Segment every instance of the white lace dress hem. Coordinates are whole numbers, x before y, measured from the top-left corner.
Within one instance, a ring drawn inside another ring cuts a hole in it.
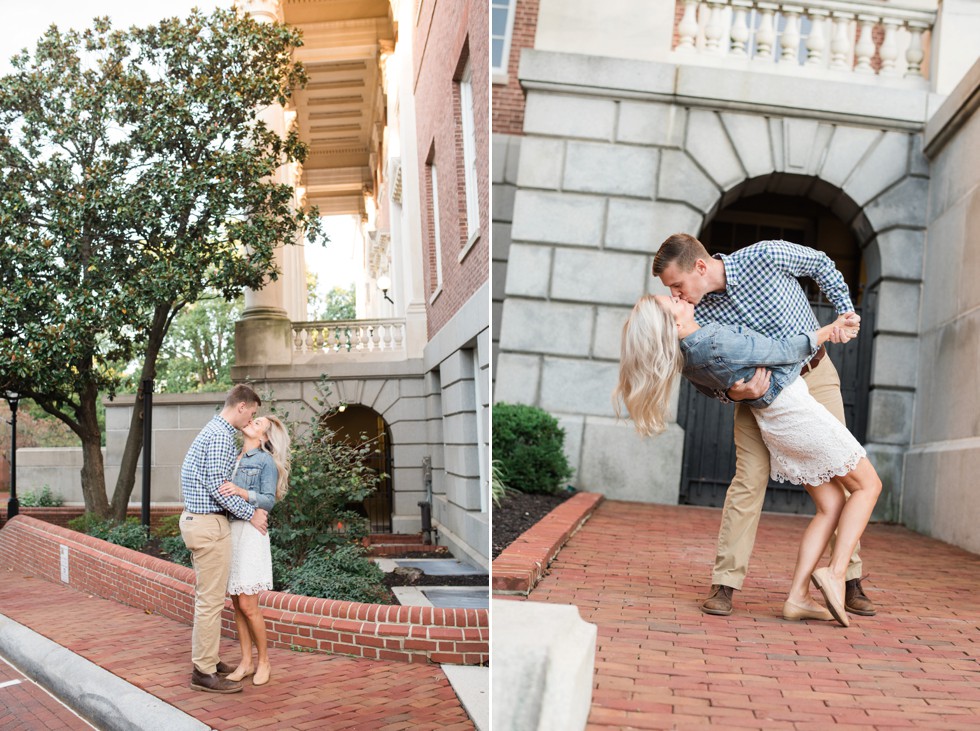
[[[766,409],[753,409],[765,443],[770,453],[770,470],[772,479],[793,484],[820,485],[852,471],[866,454],[865,450],[847,429],[821,404],[812,397],[803,378],[795,378]]]
[[[232,556],[227,591],[228,595],[253,595],[273,589],[271,550],[268,535],[260,533],[251,523],[241,520],[231,520]]]

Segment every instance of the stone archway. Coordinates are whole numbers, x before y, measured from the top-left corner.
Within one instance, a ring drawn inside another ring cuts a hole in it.
[[[350,506],[370,521],[370,532],[375,533],[391,533],[393,508],[392,453],[391,433],[388,425],[381,414],[366,406],[344,403],[328,411],[321,417],[334,432],[334,440],[345,441],[351,444],[360,444],[366,441],[374,446],[365,460],[365,465],[377,474],[384,475],[375,493],[366,498],[362,505]]]
[[[703,225],[698,237],[711,253],[730,253],[758,241],[784,240],[820,251],[829,256],[843,275],[856,309],[864,320],[867,337],[828,350],[840,376],[847,426],[861,442],[866,441],[871,358],[873,351],[875,294],[867,294],[867,273],[862,252],[854,232],[825,206],[806,197],[806,181],[789,181],[786,176],[770,176],[761,187],[758,181],[745,181],[726,197],[727,205],[716,210]],[[679,496],[679,503],[721,507],[735,468],[731,407],[702,397],[687,381],[681,381],[677,420],[684,433],[684,455]],[[815,506],[801,486],[771,482],[766,492],[764,510],[812,514]],[[820,324],[830,322],[836,314],[833,305],[827,301],[813,280],[803,279],[802,283]],[[757,191],[750,195],[739,195],[746,190]],[[792,195],[782,194],[782,189],[791,189]]]

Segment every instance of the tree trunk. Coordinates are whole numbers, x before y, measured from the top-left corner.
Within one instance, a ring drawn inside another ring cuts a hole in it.
[[[120,465],[120,470],[114,490],[111,507],[113,517],[119,520],[125,519],[130,498],[134,488],[136,467],[143,447],[143,412],[144,406],[143,381],[155,378],[156,363],[169,323],[170,305],[157,307],[147,342],[147,347],[140,379],[140,384],[135,400],[128,434]]]
[[[103,455],[101,444],[101,431],[98,424],[96,409],[98,392],[94,385],[88,385],[80,395],[79,407],[77,411],[78,423],[78,434],[82,443],[83,465],[81,471],[82,489],[86,512],[92,512],[102,517],[109,517],[110,508],[107,498]]]

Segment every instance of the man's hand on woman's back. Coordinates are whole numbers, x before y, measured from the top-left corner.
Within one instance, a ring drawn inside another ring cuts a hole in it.
[[[727,391],[727,397],[733,401],[741,401],[758,399],[764,395],[769,389],[771,376],[771,372],[767,369],[763,367],[757,367],[755,373],[752,378],[747,381],[742,379],[733,384]]]

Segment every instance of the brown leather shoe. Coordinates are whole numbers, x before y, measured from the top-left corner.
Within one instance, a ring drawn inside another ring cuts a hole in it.
[[[723,585],[712,585],[710,595],[701,605],[702,611],[707,614],[726,616],[732,614],[732,599],[734,588]]]
[[[873,603],[865,594],[861,585],[862,579],[847,580],[845,586],[845,602],[846,610],[851,613],[863,616],[876,616],[876,609]]]
[[[217,673],[205,674],[199,671],[195,666],[193,670],[190,684],[190,688],[199,691],[224,694],[236,693],[242,691],[242,683],[238,682],[230,681],[225,678],[220,677]]]
[[[219,661],[216,667],[216,674],[223,677],[228,675],[235,671],[236,666]]]

